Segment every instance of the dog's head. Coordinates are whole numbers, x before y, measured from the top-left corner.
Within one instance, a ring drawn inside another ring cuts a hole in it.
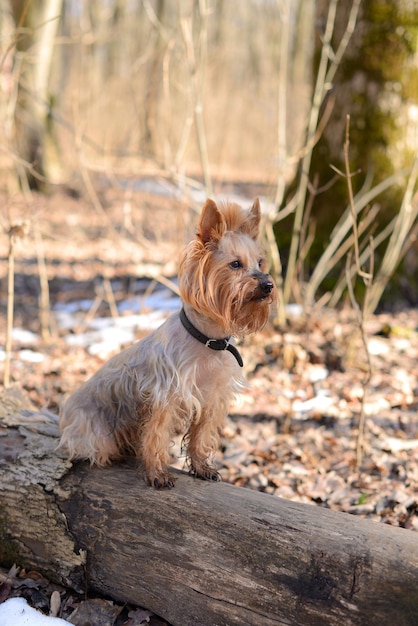
[[[196,237],[184,250],[181,258],[179,272],[179,288],[182,299],[196,310],[219,324],[226,334],[239,334],[255,332],[267,322],[274,291],[274,283],[267,271],[267,263],[259,241],[260,207],[258,198],[249,211],[245,211],[235,203],[227,203],[219,208],[214,201],[209,199],[203,207]]]

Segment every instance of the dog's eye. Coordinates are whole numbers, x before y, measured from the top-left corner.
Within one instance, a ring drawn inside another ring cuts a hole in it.
[[[262,259],[261,258],[258,262],[258,266],[260,270],[261,270],[264,264],[264,260]]]
[[[240,261],[239,260],[235,260],[230,263],[230,267],[233,269],[238,269],[242,268],[242,265]]]

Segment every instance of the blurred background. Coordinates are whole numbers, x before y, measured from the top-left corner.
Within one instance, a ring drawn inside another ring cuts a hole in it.
[[[285,153],[294,154],[304,141],[303,133],[311,96],[316,13],[316,2],[295,0],[235,2],[231,0],[110,0],[105,2],[81,0],[13,0],[2,8],[2,62],[3,96],[8,103],[3,115],[13,114],[17,128],[19,154],[32,164],[37,150],[37,168],[52,182],[73,182],[80,162],[100,172],[107,168],[137,176],[158,167],[175,176],[186,175],[203,178],[210,187],[210,179],[253,181],[275,185],[279,166],[278,143],[278,123],[285,125]],[[294,168],[285,168],[288,178]]]
[[[265,234],[282,304],[297,302],[311,308],[325,295],[325,302],[336,306],[347,294],[347,280],[360,281],[355,291],[363,298],[362,266],[373,276],[368,312],[372,312],[384,301],[403,306],[417,304],[416,220],[418,208],[414,199],[417,171],[418,125],[418,0],[196,0],[7,0],[0,6],[0,124],[1,128],[0,189],[3,199],[3,231],[16,236],[21,219],[32,222],[34,193],[48,197],[57,193],[87,200],[94,213],[106,220],[102,194],[113,192],[126,227],[127,196],[141,191],[173,198],[197,210],[207,195],[249,202],[260,194],[265,215]],[[148,211],[138,237],[162,224]],[[344,269],[348,255],[356,253],[359,261],[349,276]],[[175,223],[182,233],[195,219],[188,213]],[[50,210],[39,221],[40,231],[46,233]],[[108,224],[118,231],[118,224],[108,215]],[[397,270],[397,281],[389,282]]]

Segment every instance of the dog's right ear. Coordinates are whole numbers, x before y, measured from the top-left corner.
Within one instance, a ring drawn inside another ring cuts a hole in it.
[[[202,211],[197,233],[198,239],[199,237],[204,244],[214,239],[218,240],[222,235],[224,224],[224,219],[216,204],[212,199],[208,199],[204,205]]]

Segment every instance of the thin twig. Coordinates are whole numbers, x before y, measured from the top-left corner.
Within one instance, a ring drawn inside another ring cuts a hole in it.
[[[40,284],[40,297],[39,301],[40,313],[40,319],[41,335],[44,341],[48,342],[51,338],[50,323],[50,300],[48,274],[45,259],[45,253],[42,236],[38,223],[35,220],[32,225],[34,236],[36,251]]]
[[[7,318],[6,327],[5,350],[5,354],[3,382],[5,388],[10,387],[11,352],[12,346],[12,337],[14,314],[14,236],[12,232],[9,232],[9,242],[8,265],[8,279],[7,302]]]
[[[359,469],[361,464],[364,446],[364,439],[366,419],[365,407],[368,390],[372,375],[372,364],[370,352],[368,346],[364,322],[364,310],[361,309],[355,297],[350,271],[352,260],[352,254],[347,256],[346,268],[347,278],[347,285],[351,303],[355,312],[363,346],[366,357],[367,367],[366,375],[362,383],[362,394],[360,412],[356,442],[356,464]],[[366,291],[365,302],[369,291],[369,286],[366,286]],[[373,263],[373,254],[370,258],[371,266]]]
[[[369,258],[369,271],[365,272],[361,267],[359,241],[359,232],[357,224],[357,214],[351,182],[352,176],[349,159],[349,125],[350,119],[347,115],[344,149],[344,162],[349,200],[349,204],[352,220],[353,242],[354,260],[356,271],[356,275],[362,279],[365,287],[365,295],[362,308],[360,308],[355,296],[351,274],[352,260],[352,254],[347,254],[346,265],[347,286],[351,303],[355,312],[367,363],[367,372],[362,384],[362,392],[361,407],[359,421],[356,444],[356,464],[358,469],[361,465],[364,446],[364,438],[366,419],[365,406],[368,390],[372,375],[372,366],[371,357],[368,345],[365,327],[365,320],[367,315],[368,305],[368,300],[370,296],[373,278],[374,268],[374,248],[372,239],[370,236],[369,247],[371,252]]]
[[[12,335],[14,320],[14,299],[15,293],[14,288],[15,266],[15,246],[16,240],[26,235],[28,228],[27,222],[23,221],[11,225],[8,231],[9,242],[8,263],[7,312],[5,346],[5,357],[3,379],[3,383],[6,388],[10,386],[11,355],[12,345]]]
[[[119,316],[119,313],[117,307],[115,299],[110,280],[106,275],[103,279],[102,290],[103,288],[103,294],[108,303],[112,318],[116,320]]]

